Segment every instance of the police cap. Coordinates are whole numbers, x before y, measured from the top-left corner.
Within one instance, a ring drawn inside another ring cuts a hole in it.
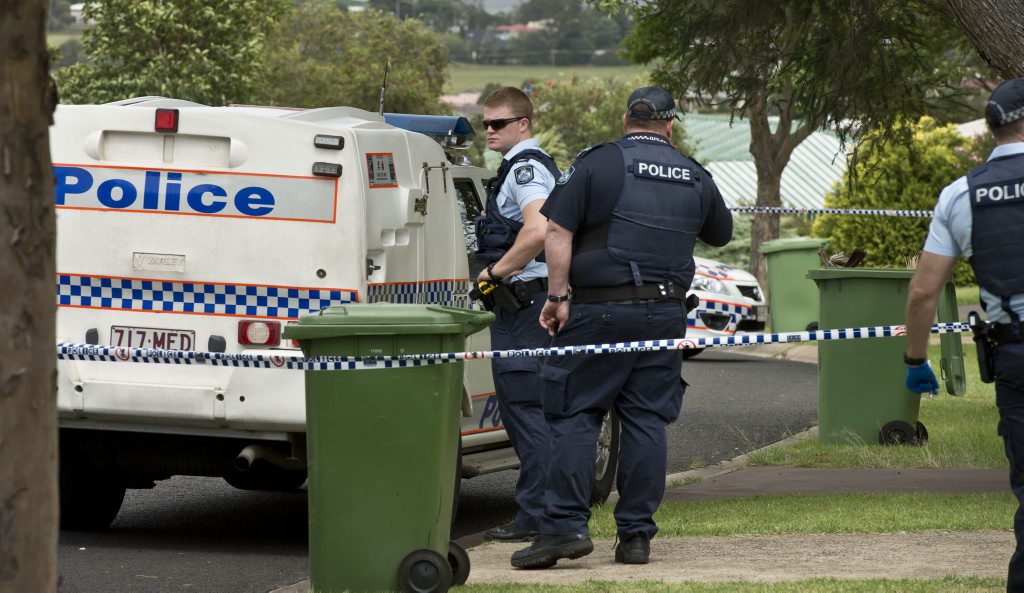
[[[1017,78],[1002,82],[993,92],[985,108],[985,118],[991,128],[997,128],[1015,121],[1024,117],[1024,78]]]
[[[657,120],[680,119],[675,110],[676,104],[671,94],[663,88],[651,86],[639,88],[631,94],[627,102],[627,113],[630,118],[646,120]]]

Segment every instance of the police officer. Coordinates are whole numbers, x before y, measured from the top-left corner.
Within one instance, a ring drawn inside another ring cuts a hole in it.
[[[484,212],[477,221],[477,259],[485,268],[479,273],[478,282],[494,286],[491,293],[496,318],[490,329],[492,347],[499,350],[545,347],[551,339],[535,322],[546,299],[547,269],[542,256],[545,221],[539,211],[560,174],[553,160],[532,136],[533,103],[521,90],[506,86],[493,92],[485,99],[483,120],[488,148],[504,155],[498,175],[490,184]],[[521,464],[515,497],[519,511],[512,522],[487,531],[485,538],[504,541],[527,541],[537,533],[544,506],[544,485],[550,453],[550,436],[542,411],[538,376],[539,362],[536,358],[498,358],[492,362],[492,373],[502,421]]]
[[[940,194],[923,252],[910,286],[907,309],[906,387],[916,393],[937,393],[939,385],[927,359],[927,344],[941,289],[953,270],[956,256],[963,255],[970,261],[979,283],[982,303],[991,325],[982,325],[993,347],[990,353],[995,367],[981,370],[983,377],[992,371],[996,385],[996,402],[1000,417],[998,432],[1003,437],[1010,468],[1010,487],[1020,502],[1024,502],[1024,327],[1020,324],[1024,311],[1024,77],[1004,82],[994,90],[985,110],[985,117],[997,143],[987,162],[944,188]],[[1017,545],[1009,564],[1007,591],[1024,591],[1024,511],[1019,504],[1014,521]],[[984,362],[985,348],[979,343],[980,361]]]
[[[710,175],[695,161],[677,152],[670,142],[676,113],[673,97],[661,87],[643,87],[629,97],[623,119],[626,135],[618,141],[586,149],[560,178],[551,197],[540,212],[549,218],[544,247],[549,268],[549,291],[539,322],[554,336],[553,346],[680,338],[686,325],[685,297],[694,274],[693,248],[696,238],[718,247],[732,239],[732,217]],[[554,438],[546,492],[547,504],[541,534],[532,545],[513,554],[512,565],[521,568],[547,568],[563,558],[580,558],[594,549],[588,533],[590,487],[595,468],[596,441],[605,413],[614,408],[621,425],[617,486],[620,496],[614,511],[619,542],[614,555],[618,563],[647,564],[651,539],[658,530],[652,517],[663,496],[667,454],[665,428],[678,418],[685,386],[681,377],[682,351],[671,351],[546,358],[542,368],[545,413]]]

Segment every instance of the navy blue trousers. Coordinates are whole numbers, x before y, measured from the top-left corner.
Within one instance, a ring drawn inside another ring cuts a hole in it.
[[[1019,343],[1003,344],[997,347],[995,357],[996,401],[1000,416],[998,433],[1003,437],[1005,451],[1010,467],[1010,486],[1019,503],[1014,519],[1014,528],[1016,539],[1016,548],[1009,563],[1007,587],[1007,591],[1015,593],[1024,592],[1024,508],[1020,505],[1024,505],[1024,342]]]
[[[540,362],[536,357],[498,358],[492,360],[492,373],[502,422],[520,462],[520,470],[515,495],[518,511],[514,522],[521,528],[539,531],[545,504],[545,485],[551,449],[551,438],[542,408],[539,372]],[[533,304],[513,314],[499,308],[493,310],[496,318],[490,329],[492,349],[498,350],[548,347],[550,340],[547,331],[539,325],[540,312],[546,299],[546,291],[534,294]]]
[[[620,421],[620,448],[617,479],[618,499],[614,512],[620,539],[642,533],[650,540],[658,531],[653,518],[664,493],[666,465],[666,426],[678,418],[685,387],[681,377],[682,351],[666,351],[552,357],[545,360],[541,370],[544,386],[544,408],[552,434],[553,445],[547,483],[547,507],[541,532],[549,535],[588,534],[589,500],[595,470],[596,442],[605,412],[614,407]],[[686,312],[681,301],[650,302],[637,304],[572,304],[570,320],[555,337],[553,345],[576,345],[676,338],[683,336]]]

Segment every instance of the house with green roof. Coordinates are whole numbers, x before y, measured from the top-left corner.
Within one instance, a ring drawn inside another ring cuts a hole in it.
[[[739,118],[731,121],[729,115],[687,113],[682,122],[687,135],[687,141],[696,148],[695,158],[711,173],[728,206],[754,205],[757,193],[757,176],[753,157],[750,151],[751,134],[748,120]],[[839,137],[824,130],[812,134],[797,147],[783,173],[780,192],[783,206],[797,208],[823,208],[824,197],[843,176],[846,169],[846,154],[841,151]],[[772,124],[777,126],[777,119],[773,119]]]

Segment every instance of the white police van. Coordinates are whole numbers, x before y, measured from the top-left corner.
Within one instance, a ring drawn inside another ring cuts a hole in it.
[[[51,132],[57,216],[57,334],[59,341],[129,347],[302,355],[295,345],[281,338],[283,324],[335,304],[386,302],[469,306],[471,223],[482,207],[487,170],[457,163],[444,149],[468,145],[474,132],[466,119],[376,114],[348,107],[301,110],[247,106],[211,107],[174,99],[148,97],[101,105],[59,105]],[[242,489],[299,489],[306,477],[303,375],[299,372],[191,365],[67,361],[58,361],[61,473],[61,521],[63,528],[104,529],[115,518],[127,488],[147,488],[172,475],[217,476]],[[500,419],[487,362],[466,363],[460,479],[519,466]],[[617,423],[609,416],[599,449],[595,499],[605,499],[611,488],[617,458]],[[469,349],[489,349],[487,331],[470,337]]]

